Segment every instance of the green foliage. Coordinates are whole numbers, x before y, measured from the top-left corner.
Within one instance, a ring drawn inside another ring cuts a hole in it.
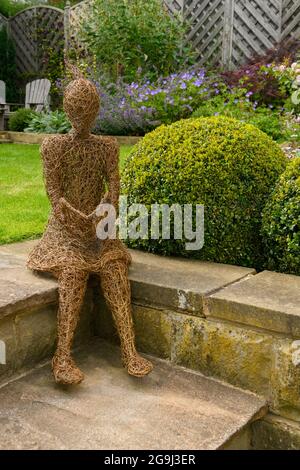
[[[6,98],[7,102],[13,101],[14,97],[16,68],[15,63],[15,49],[12,40],[8,38],[7,32],[5,28],[0,29],[0,80],[3,80],[6,84]]]
[[[203,102],[199,108],[193,113],[193,117],[207,117],[219,115],[237,119],[242,122],[254,125],[259,129],[277,141],[283,141],[287,136],[287,131],[282,121],[280,113],[267,107],[255,107],[246,96],[244,88],[230,93],[224,94]]]
[[[260,234],[261,222],[261,211],[279,176],[285,169],[287,160],[279,146],[265,134],[253,126],[226,117],[213,117],[182,120],[168,126],[163,125],[145,136],[135,147],[124,166],[123,181],[123,192],[128,195],[128,201],[149,205],[154,203],[179,204],[205,204],[205,244],[201,251],[185,251],[185,242],[177,240],[138,240],[129,244],[149,251],[170,255],[177,255],[225,263],[261,267],[263,262],[262,239]]]
[[[284,140],[287,135],[286,129],[284,129],[280,114],[267,108],[262,107],[257,109],[255,113],[251,116],[249,116],[248,122],[253,125],[257,127],[275,140],[280,141]]]
[[[0,5],[0,13],[7,17],[13,16],[26,8],[36,5],[41,5],[45,4],[57,7],[63,9],[66,4],[66,0],[25,0],[21,1],[15,0],[1,0]],[[80,0],[71,0],[70,3],[72,5],[79,3]]]
[[[5,0],[1,0],[0,5],[0,13],[5,16],[9,17],[14,15],[20,11],[31,5],[31,4],[30,0],[29,0],[25,2],[19,1]]]
[[[95,56],[100,67],[112,78],[123,76],[128,80],[133,80],[137,78],[141,69],[144,74],[153,78],[161,74],[166,75],[175,70],[184,63],[192,62],[192,54],[189,47],[183,47],[182,40],[186,27],[178,16],[171,17],[161,0],[111,0],[95,0],[92,14],[82,22],[82,36],[91,51]]]
[[[9,120],[8,126],[11,131],[19,132],[23,132],[35,115],[36,113],[30,109],[25,108],[21,108],[16,111],[10,115]]]
[[[268,201],[263,212],[263,227],[262,232],[264,239],[265,248],[268,258],[268,269],[300,275],[300,158],[296,157],[288,166],[286,170],[281,177],[274,191]]]
[[[68,132],[72,128],[64,112],[57,110],[56,111],[50,112],[39,113],[35,115],[29,123],[28,127],[24,130],[25,132],[46,133],[50,134],[54,133],[58,133],[63,134]]]

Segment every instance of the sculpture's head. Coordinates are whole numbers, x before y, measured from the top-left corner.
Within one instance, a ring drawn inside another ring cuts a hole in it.
[[[84,134],[90,130],[94,122],[99,111],[100,103],[100,99],[96,88],[93,83],[86,79],[80,77],[69,83],[65,90],[64,95],[63,107],[75,131],[79,134]]]

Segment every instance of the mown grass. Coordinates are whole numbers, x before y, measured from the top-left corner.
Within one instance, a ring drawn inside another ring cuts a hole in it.
[[[31,239],[39,237],[43,232],[49,213],[49,203],[46,197],[42,175],[42,169],[38,145],[8,144],[0,144],[0,244],[10,243],[27,239]],[[121,146],[120,167],[122,168],[125,159],[131,150],[132,146]]]

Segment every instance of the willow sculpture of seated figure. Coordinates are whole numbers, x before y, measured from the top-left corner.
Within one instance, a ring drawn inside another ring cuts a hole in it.
[[[152,371],[152,364],[136,352],[131,307],[130,285],[128,279],[128,267],[131,260],[128,251],[119,239],[98,240],[96,233],[97,217],[96,207],[102,202],[113,204],[117,211],[119,196],[119,172],[118,167],[119,151],[116,139],[91,135],[90,130],[99,111],[100,102],[96,87],[78,74],[73,67],[73,80],[67,87],[64,94],[64,109],[72,125],[72,131],[66,135],[52,136],[45,139],[41,148],[46,189],[52,206],[52,211],[43,237],[30,254],[27,266],[33,270],[52,272],[58,280],[59,288],[58,333],[57,348],[52,361],[53,374],[57,383],[68,384],[79,384],[85,377],[72,359],[71,348],[75,330],[77,325],[89,275],[93,273],[99,276],[104,297],[112,313],[120,339],[123,364],[130,375],[141,377]]]

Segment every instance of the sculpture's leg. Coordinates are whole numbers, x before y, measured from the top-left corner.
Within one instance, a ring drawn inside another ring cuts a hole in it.
[[[153,368],[152,363],[139,355],[136,350],[135,344],[131,305],[131,297],[130,284],[128,278],[128,270],[126,262],[120,259],[106,263],[100,275],[101,279],[101,286],[106,302],[112,313],[120,339],[123,365],[126,367],[129,374],[137,377],[141,377],[148,374]]]
[[[65,270],[58,275],[59,289],[59,304],[57,330],[58,339],[57,340],[57,349],[52,361],[53,374],[57,383],[69,385],[74,384],[78,384],[83,380],[84,376],[73,360],[71,354],[72,343],[86,289],[88,274],[81,271],[69,270]]]

